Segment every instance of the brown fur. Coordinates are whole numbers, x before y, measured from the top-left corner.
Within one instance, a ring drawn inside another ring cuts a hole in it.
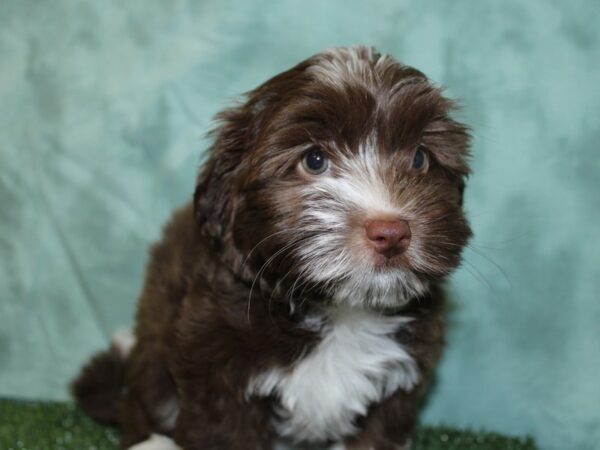
[[[376,144],[388,166],[381,174],[387,185],[397,186],[397,201],[419,194],[423,199],[410,226],[422,238],[423,264],[419,265],[403,254],[389,264],[402,265],[431,286],[428,292],[405,306],[381,312],[387,314],[401,313],[415,318],[410,328],[399,331],[396,337],[411,353],[423,375],[420,384],[409,393],[401,389],[379,404],[372,404],[367,415],[356,419],[360,432],[346,438],[347,449],[396,449],[410,438],[420,404],[443,346],[443,293],[438,284],[459,265],[461,250],[471,234],[462,210],[462,191],[468,170],[468,134],[466,128],[449,117],[454,105],[419,72],[394,61],[377,66],[380,55],[360,47],[356,53],[368,63],[369,70],[350,74],[337,84],[325,81],[312,68],[341,56],[330,53],[319,54],[270,80],[247,95],[243,103],[220,114],[209,159],[199,176],[193,203],[178,211],[165,229],[163,238],[152,250],[137,314],[136,345],[125,363],[126,378],[112,377],[113,383],[124,391],[118,399],[113,395],[94,412],[94,386],[106,361],[93,360],[74,386],[74,394],[86,412],[99,420],[119,423],[123,433],[122,446],[127,447],[156,432],[171,435],[184,450],[270,449],[275,435],[270,420],[277,398],[245,398],[249,378],[274,366],[289,367],[319,341],[319,334],[298,325],[307,313],[330,303],[329,293],[339,285],[339,279],[324,284],[301,278],[293,249],[326,230],[304,218],[305,205],[327,200],[321,194],[307,197],[302,189],[308,182],[295,170],[308,144],[325,148],[335,167],[376,129]],[[428,167],[422,174],[411,169],[413,150],[418,144],[427,149]],[[176,403],[180,409],[174,428],[165,423],[164,405]],[[348,212],[348,221],[359,227],[364,219],[358,212]],[[294,294],[302,299],[292,307],[295,284],[300,278],[302,287]],[[295,245],[269,260],[295,238]],[[317,231],[307,232],[311,224]]]

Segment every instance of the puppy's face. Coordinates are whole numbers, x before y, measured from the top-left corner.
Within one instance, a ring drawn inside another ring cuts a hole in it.
[[[196,196],[198,214],[206,230],[239,273],[250,281],[258,279],[283,293],[290,302],[317,292],[329,302],[383,308],[396,308],[425,292],[430,281],[445,276],[459,265],[461,252],[471,233],[462,209],[462,192],[467,171],[468,137],[467,129],[447,116],[454,106],[421,73],[363,47],[333,50],[316,56],[274,78],[249,94],[246,104],[223,113],[211,159],[201,176]]]

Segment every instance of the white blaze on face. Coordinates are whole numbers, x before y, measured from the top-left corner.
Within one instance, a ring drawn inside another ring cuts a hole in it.
[[[406,268],[389,269],[385,271],[377,271],[374,265],[374,256],[366,241],[364,223],[378,217],[389,217],[410,218],[410,203],[399,204],[398,195],[393,191],[399,187],[389,185],[384,176],[386,168],[376,148],[376,136],[372,135],[354,154],[350,152],[328,173],[316,176],[302,191],[305,201],[303,217],[306,231],[315,233],[314,237],[306,241],[299,250],[303,273],[312,281],[335,285],[331,293],[336,302],[359,306],[367,302],[374,306],[400,306],[412,298],[425,292],[427,285]]]
[[[330,176],[319,179],[313,187],[335,195],[348,204],[361,209],[372,214],[383,213],[395,214],[400,212],[394,203],[393,196],[389,186],[385,182],[383,176],[384,167],[376,148],[376,138],[373,134],[367,141],[360,146],[356,154],[343,159],[340,166],[336,168],[339,172],[339,176],[334,177]]]

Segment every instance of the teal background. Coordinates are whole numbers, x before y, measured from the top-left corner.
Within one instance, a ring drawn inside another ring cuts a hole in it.
[[[465,105],[461,117],[474,128],[474,169],[465,200],[476,234],[463,267],[453,278],[449,344],[436,387],[424,414],[425,422],[533,435],[543,450],[584,450],[600,448],[600,93],[600,1],[585,1],[362,1],[154,1],[50,2],[5,0],[0,3],[0,396],[66,399],[66,384],[90,353],[105,346],[114,329],[130,327],[135,299],[140,289],[147,249],[173,208],[189,200],[212,116],[241,93],[312,54],[332,46],[368,43],[424,71]]]

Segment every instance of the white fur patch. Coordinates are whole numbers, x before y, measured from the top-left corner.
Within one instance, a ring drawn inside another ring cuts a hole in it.
[[[162,430],[174,430],[176,422],[180,411],[178,397],[173,397],[167,401],[159,406],[156,410],[154,414],[158,420],[160,424]]]
[[[277,395],[280,401],[278,416],[274,421],[277,430],[281,436],[296,441],[308,441],[339,440],[356,432],[353,422],[356,416],[365,415],[370,404],[381,401],[398,389],[411,390],[420,379],[416,363],[410,354],[391,335],[410,322],[411,318],[398,316],[390,317],[360,309],[338,308],[327,311],[322,329],[322,339],[312,351],[289,368],[274,368],[252,379],[247,389],[247,394],[260,396]]]
[[[398,307],[406,304],[412,299],[422,295],[428,290],[428,284],[409,271],[400,270],[382,274],[375,274],[366,269],[364,274],[358,273],[339,286],[333,295],[333,299],[336,304],[357,307],[368,305],[387,307]]]
[[[394,60],[384,55],[375,61],[375,54],[372,47],[357,46],[345,48],[333,48],[320,54],[316,62],[306,70],[314,75],[322,82],[326,83],[343,90],[348,82],[361,82],[368,86],[374,83],[377,72],[373,70],[373,65],[382,67],[387,64],[393,63]]]
[[[331,449],[328,450],[346,450],[346,446],[343,444],[336,444],[329,448]]]
[[[123,359],[125,359],[128,357],[136,342],[136,338],[131,332],[130,330],[119,330],[113,334],[112,344],[114,345]]]
[[[173,440],[166,436],[156,434],[152,434],[150,438],[143,442],[137,444],[129,448],[128,450],[182,450]]]

